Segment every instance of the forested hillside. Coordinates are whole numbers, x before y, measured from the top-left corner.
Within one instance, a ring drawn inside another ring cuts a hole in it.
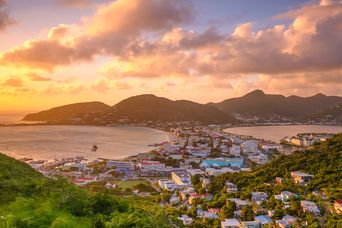
[[[264,190],[270,193],[274,193],[278,194],[282,188],[301,192],[308,191],[321,190],[327,193],[332,199],[337,199],[342,197],[342,133],[333,138],[314,147],[314,148],[306,150],[302,152],[298,151],[289,156],[282,155],[268,163],[258,167],[251,173],[244,172],[236,174],[227,173],[216,178],[210,187],[211,192],[219,191],[224,185],[226,180],[234,182],[241,190],[241,192],[250,193],[251,191]],[[290,177],[290,172],[299,170],[314,175],[314,179],[306,187],[299,187],[298,185],[294,185]],[[282,186],[274,187],[268,184],[273,184],[276,177],[284,177],[287,183]]]
[[[163,211],[150,199],[140,199],[139,204],[131,203],[138,199],[123,199],[109,194],[105,192],[99,193],[95,193],[80,189],[61,178],[54,180],[47,179],[24,163],[0,154],[0,228],[21,227],[70,227],[74,228],[101,227],[170,227],[170,222]]]

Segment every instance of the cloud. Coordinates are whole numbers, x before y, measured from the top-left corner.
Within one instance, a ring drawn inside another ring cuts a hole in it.
[[[92,5],[97,1],[93,0],[56,0],[57,3],[63,6],[67,7],[78,8],[82,8],[87,7]]]
[[[31,73],[27,75],[30,80],[33,81],[38,81],[42,82],[51,81],[52,79],[48,77],[44,77],[35,73]]]
[[[188,0],[117,0],[98,6],[93,16],[83,18],[79,25],[59,25],[51,29],[46,40],[32,40],[1,54],[0,63],[9,67],[14,66],[53,71],[57,68],[83,62],[92,62],[99,56],[109,56],[112,60],[103,65],[100,71],[106,78],[99,80],[92,85],[71,89],[77,91],[85,91],[85,88],[91,88],[97,91],[106,91],[112,89],[130,89],[131,86],[121,81],[125,78],[157,79],[164,78],[186,79],[187,83],[192,83],[200,78],[207,78],[207,88],[231,89],[243,88],[242,83],[268,88],[267,82],[275,88],[300,88],[309,83],[316,83],[312,88],[319,89],[329,84],[329,88],[341,86],[340,77],[342,57],[342,20],[342,5],[341,1],[323,0],[318,4],[305,6],[277,15],[275,19],[286,19],[289,23],[280,23],[272,27],[256,29],[251,22],[242,23],[231,32],[222,33],[213,26],[200,31],[185,29],[184,25],[193,21],[193,9]]]
[[[7,5],[7,1],[5,0],[0,0],[0,31],[4,30],[6,27],[10,25],[15,23],[14,19],[11,18],[8,13]]]
[[[19,78],[12,78],[5,80],[1,85],[5,87],[23,87],[24,85],[23,81]]]
[[[34,68],[53,70],[58,66],[63,66],[82,61],[91,61],[95,55],[118,55],[122,54],[129,43],[132,42],[147,32],[159,32],[170,28],[177,24],[189,22],[192,16],[191,10],[191,6],[184,0],[162,1],[164,0],[118,0],[99,6],[95,14],[91,17],[83,18],[83,22],[80,26],[82,33],[66,38],[68,27],[64,25],[59,26],[51,29],[48,36],[49,40],[35,40],[29,41],[7,52],[2,53],[1,62],[5,64],[12,65],[26,66]]]

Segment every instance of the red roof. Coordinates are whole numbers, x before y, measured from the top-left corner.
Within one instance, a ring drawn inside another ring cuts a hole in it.
[[[340,204],[342,204],[342,199],[337,199],[339,200],[335,200],[335,203]]]
[[[213,213],[219,213],[220,212],[220,208],[210,208],[208,211],[208,212]]]

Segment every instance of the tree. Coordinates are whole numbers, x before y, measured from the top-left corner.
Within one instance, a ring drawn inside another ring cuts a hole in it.
[[[98,214],[109,215],[113,212],[118,210],[118,202],[112,197],[106,194],[97,194],[94,198],[92,204],[92,209],[94,214]]]
[[[241,216],[243,221],[252,221],[254,218],[254,214],[253,209],[251,205],[248,205],[244,206],[241,210]]]
[[[220,213],[219,215],[221,220],[228,218],[233,218],[234,216],[234,212],[236,208],[236,206],[234,202],[229,202],[229,203],[225,205],[221,208]]]
[[[277,206],[274,210],[274,218],[277,219],[283,219],[281,218],[285,215],[285,211],[279,207]]]

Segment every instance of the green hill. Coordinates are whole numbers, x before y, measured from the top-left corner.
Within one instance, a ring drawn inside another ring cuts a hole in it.
[[[126,118],[137,122],[144,121],[198,121],[204,123],[238,123],[238,121],[233,117],[214,107],[209,105],[205,105],[185,100],[179,100],[173,101],[166,98],[160,97],[150,94],[142,95],[131,97],[120,102],[113,107],[111,114],[114,119],[119,119]]]
[[[282,95],[272,94],[266,94],[260,90],[255,90],[241,97],[228,99],[218,103],[208,103],[220,109],[229,114],[235,114],[256,116],[260,118],[267,119],[275,115],[286,118],[296,119],[301,118],[310,114],[315,113],[342,103],[342,97],[334,96],[327,96],[320,93],[310,97],[290,96],[286,97]]]
[[[317,190],[321,190],[327,193],[331,197],[329,198],[337,199],[342,197],[342,133],[310,149],[301,152],[299,151],[288,156],[282,155],[268,163],[258,167],[251,173],[243,172],[236,174],[223,174],[215,179],[209,189],[213,192],[218,191],[223,188],[224,184],[227,180],[231,181],[236,184],[241,191],[247,194],[252,191],[265,191],[272,195],[273,194],[279,194],[280,190],[289,189],[301,193]],[[314,179],[307,186],[301,187],[292,183],[289,173],[293,171],[302,171],[314,175]],[[286,181],[286,184],[281,186],[276,186],[272,185],[276,177],[284,177]]]
[[[53,108],[49,110],[43,111],[36,113],[26,115],[23,120],[26,121],[38,121],[55,122],[68,121],[73,118],[77,118],[81,117],[85,115],[90,115],[102,113],[110,108],[111,107],[101,102],[85,102],[83,103],[79,103],[66,105],[58,107]]]
[[[52,180],[45,177],[24,163],[0,154],[0,228],[25,227],[61,227],[65,228],[110,227],[170,227],[170,222],[165,213],[152,198],[132,199],[123,199],[105,192],[96,193],[83,190],[69,183],[64,178],[59,178]],[[133,203],[139,200],[139,204]]]

